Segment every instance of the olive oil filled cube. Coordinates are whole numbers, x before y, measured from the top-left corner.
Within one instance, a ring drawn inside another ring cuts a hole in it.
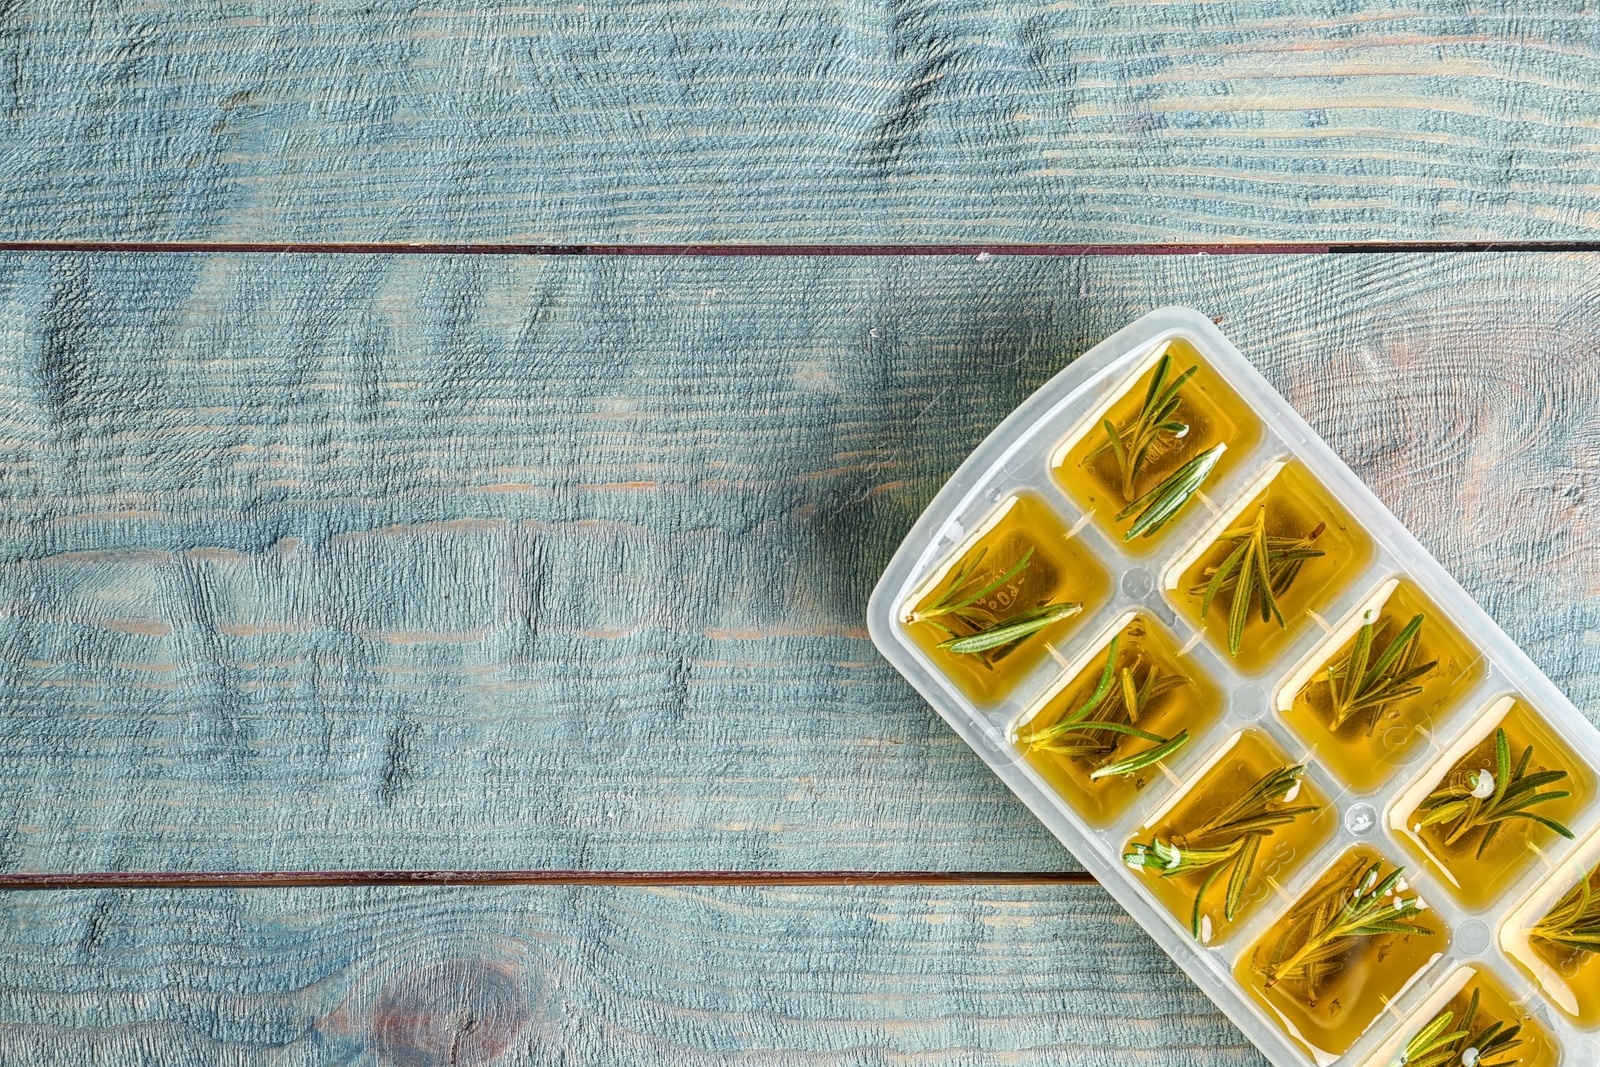
[[[1072,630],[1109,597],[1110,576],[1086,549],[1070,538],[1068,529],[1043,501],[1031,494],[1020,494],[1004,500],[960,550],[909,598],[901,620],[912,639],[967,696],[977,701],[1000,700],[1038,664],[1050,644]],[[1026,623],[1028,628],[1014,639],[969,651],[950,647],[951,641],[1000,633]],[[1047,624],[1033,627],[1029,619]]]
[[[1191,461],[1202,493],[1243,460],[1260,436],[1260,420],[1187,341],[1173,338],[1156,351],[1108,409],[1096,413],[1077,434],[1056,450],[1050,462],[1056,480],[1112,537],[1122,540],[1154,499],[1117,518],[1134,504],[1160,487],[1175,485],[1171,480]],[[1139,554],[1152,552],[1162,539],[1162,532],[1179,517],[1176,513],[1168,523],[1126,541],[1127,550]],[[1157,421],[1152,405],[1167,395],[1178,402],[1165,420]],[[1106,421],[1118,432],[1119,446],[1112,447]],[[1212,461],[1198,459],[1219,446],[1226,446]],[[1192,366],[1194,374],[1182,378]],[[1180,510],[1195,506],[1192,500]]]
[[[1556,1067],[1560,1059],[1560,1046],[1539,1021],[1515,1001],[1502,984],[1486,970],[1464,966],[1447,979],[1441,992],[1454,988],[1443,1000],[1431,998],[1426,1010],[1413,1016],[1403,1030],[1397,1054],[1382,1060],[1382,1067],[1392,1064],[1440,1063],[1453,1067],[1470,1062],[1490,1067],[1500,1063],[1520,1067]],[[1474,1058],[1468,1050],[1478,1051]]]
[[[1574,1009],[1568,1012],[1584,1026],[1592,1028],[1600,1024],[1600,957],[1593,953],[1564,947],[1547,942],[1534,941],[1534,950],[1542,956],[1547,966],[1557,975]]]
[[[1092,824],[1104,826],[1120,815],[1146,785],[1168,773],[1160,763],[1146,763],[1152,756],[1174,756],[1192,743],[1221,714],[1222,695],[1190,658],[1179,654],[1176,643],[1154,620],[1135,614],[1091,654],[1080,670],[1054,688],[1017,723],[1012,742],[1032,766]],[[1106,725],[1139,730],[1150,737],[1107,729]]]
[[[1286,757],[1265,734],[1252,730],[1233,735],[1168,811],[1159,811],[1124,845],[1124,863],[1141,874],[1144,886],[1203,944],[1219,944],[1259,906],[1284,894],[1280,884],[1332,835],[1336,819],[1325,797],[1302,775],[1303,767]],[[1262,826],[1263,821],[1271,822],[1264,837],[1244,830]]]
[[[1584,764],[1523,700],[1506,697],[1497,702],[1483,720],[1416,785],[1403,794],[1392,810],[1391,824],[1410,850],[1432,866],[1462,903],[1474,907],[1489,903],[1539,859],[1539,854],[1564,836],[1553,827],[1567,827],[1593,794],[1593,776]]]
[[[1418,897],[1394,864],[1367,845],[1348,849],[1236,962],[1235,976],[1248,992],[1318,1063],[1328,1063],[1349,1050],[1390,1003],[1448,949],[1449,935],[1443,920]],[[1362,933],[1369,923],[1392,923],[1405,927],[1405,932]]]
[[[1546,893],[1537,898],[1531,927],[1513,929],[1503,941],[1511,956],[1535,979],[1544,995],[1585,1028],[1600,1026],[1600,939],[1600,868],[1589,868],[1557,897]]]
[[[1267,666],[1290,641],[1312,623],[1311,612],[1325,612],[1367,565],[1372,555],[1371,540],[1307,469],[1297,462],[1287,462],[1270,475],[1268,483],[1231,514],[1221,531],[1210,535],[1197,553],[1190,553],[1168,572],[1166,585],[1175,602],[1242,671],[1257,671]],[[1271,579],[1269,598],[1263,602],[1260,574],[1264,569]],[[1236,596],[1246,597],[1241,615],[1230,619]],[[1209,610],[1205,610],[1208,590],[1212,593]]]
[[[1483,675],[1483,657],[1411,581],[1392,579],[1349,622],[1350,636],[1331,650],[1319,649],[1313,662],[1280,691],[1279,706],[1290,726],[1316,751],[1316,756],[1354,789],[1365,792],[1384,783],[1417,743],[1433,737],[1435,726],[1458,709],[1460,699]],[[1363,620],[1370,620],[1370,629],[1363,641]]]

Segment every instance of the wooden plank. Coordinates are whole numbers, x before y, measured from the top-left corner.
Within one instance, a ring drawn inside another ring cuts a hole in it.
[[[618,887],[694,886],[971,885],[1100,885],[1089,872],[1065,870],[1032,872],[965,871],[675,870],[518,870],[510,869],[455,871],[425,870],[343,870],[328,871],[178,872],[0,873],[0,890],[191,889],[305,888],[387,886],[603,886]]]
[[[1258,1067],[1266,1062],[1100,890],[899,888],[782,890],[358,890],[40,893],[0,896],[0,949],[9,963],[0,982],[0,1060],[31,1064],[338,1064],[472,1065],[765,1062],[823,1064],[931,1063],[1171,1067]]]
[[[900,537],[949,472],[1004,414],[1080,350],[1152,306],[1183,302],[1220,315],[1237,343],[1581,706],[1600,705],[1600,534],[1586,515],[1600,469],[1594,258],[1578,255],[1053,259],[648,259],[9,255],[0,266],[0,788],[0,858],[8,871],[448,869],[1054,870],[1069,859],[874,652],[861,626],[866,594]]]
[[[14,239],[622,242],[1088,242],[1594,239],[1600,231],[1595,162],[1600,149],[1600,25],[1570,4],[1522,4],[1515,10],[1421,11],[1373,0],[1328,6],[1255,0],[1204,9],[1182,2],[1012,7],[973,0],[892,4],[798,0],[777,6],[689,0],[608,0],[576,6],[320,4],[314,12],[272,3],[91,5],[42,0],[0,13],[0,113],[7,115],[0,173],[0,235]]]

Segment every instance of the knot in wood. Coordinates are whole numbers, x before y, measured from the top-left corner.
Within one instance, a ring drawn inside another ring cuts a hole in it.
[[[380,1063],[397,1067],[471,1067],[494,1062],[526,1027],[531,1014],[527,996],[517,977],[505,966],[467,958],[434,963],[388,981],[376,997],[370,1016],[370,1035]]]

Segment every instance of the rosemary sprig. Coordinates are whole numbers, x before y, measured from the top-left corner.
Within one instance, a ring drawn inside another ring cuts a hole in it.
[[[1443,784],[1431,793],[1417,810],[1424,815],[1416,828],[1439,825],[1445,827],[1444,845],[1453,845],[1471,831],[1487,828],[1475,853],[1479,858],[1505,823],[1518,818],[1533,821],[1570,840],[1574,834],[1558,821],[1527,809],[1534,805],[1565,798],[1572,795],[1566,791],[1537,792],[1539,788],[1568,778],[1567,771],[1547,771],[1526,774],[1534,749],[1529,745],[1513,770],[1507,736],[1502,728],[1497,730],[1495,740],[1496,768],[1493,774],[1484,768]]]
[[[1020,738],[1030,751],[1046,751],[1070,758],[1087,758],[1099,761],[1089,776],[1092,781],[1111,776],[1132,774],[1174,754],[1190,740],[1186,729],[1169,739],[1134,726],[1155,699],[1189,683],[1185,677],[1159,673],[1154,663],[1144,664],[1141,656],[1129,665],[1118,667],[1119,634],[1111,640],[1098,682],[1086,700],[1050,726]],[[1152,742],[1154,746],[1120,760],[1111,760],[1123,738],[1130,737]],[[1145,667],[1142,681],[1137,674],[1141,666]]]
[[[1595,893],[1593,887],[1596,872],[1591,872],[1563,896],[1556,906],[1530,931],[1530,937],[1540,939],[1571,951],[1590,954],[1600,953],[1600,894]]]
[[[1455,1025],[1454,1012],[1444,1010],[1410,1041],[1394,1067],[1452,1067],[1464,1063],[1467,1050],[1474,1050],[1477,1054],[1469,1061],[1477,1067],[1518,1067],[1520,1055],[1490,1063],[1490,1057],[1509,1054],[1514,1047],[1520,1044],[1520,1024],[1508,1027],[1497,1021],[1474,1031],[1473,1027],[1480,1007],[1480,991],[1475,988],[1459,1025]]]
[[[1196,456],[1142,495],[1135,496],[1135,481],[1155,445],[1167,434],[1179,439],[1188,433],[1190,425],[1174,418],[1182,401],[1177,392],[1199,369],[1193,365],[1169,383],[1167,378],[1171,368],[1170,356],[1164,353],[1156,363],[1141,408],[1120,430],[1107,419],[1101,423],[1107,440],[1084,456],[1084,465],[1110,450],[1116,458],[1121,481],[1121,495],[1127,506],[1114,517],[1118,523],[1139,512],[1138,518],[1124,535],[1124,541],[1156,533],[1195,494],[1227,447],[1222,443]]]
[[[1241,906],[1262,840],[1272,835],[1277,827],[1291,823],[1300,816],[1318,810],[1317,804],[1275,809],[1274,804],[1289,803],[1298,794],[1305,765],[1280,767],[1266,774],[1225,809],[1192,832],[1165,840],[1155,836],[1147,843],[1134,841],[1122,858],[1131,868],[1157,871],[1162,879],[1204,872],[1205,876],[1197,891],[1191,915],[1191,935],[1205,942],[1202,909],[1206,896],[1216,882],[1226,874],[1228,880],[1224,902],[1224,917],[1231,922]]]
[[[938,648],[955,653],[981,653],[1012,644],[1056,622],[1080,613],[1083,605],[1074,601],[1058,604],[1048,604],[1025,611],[987,629],[964,637],[955,637],[939,643]]]
[[[1109,449],[1116,458],[1121,478],[1121,491],[1124,501],[1132,501],[1134,497],[1134,482],[1140,468],[1148,457],[1151,449],[1165,433],[1180,437],[1188,432],[1189,424],[1173,420],[1182,399],[1176,393],[1199,369],[1193,365],[1170,383],[1166,381],[1171,365],[1170,355],[1163,353],[1156,364],[1141,407],[1132,420],[1119,429],[1106,420],[1102,424],[1108,439],[1084,457],[1082,463],[1087,464]]]
[[[997,576],[989,579],[978,571],[987,553],[987,548],[980,549],[969,562],[955,570],[938,599],[909,616],[908,622],[929,624],[950,635],[936,647],[958,654],[979,654],[1010,645],[1060,620],[1081,612],[1083,604],[1075,602],[1048,603],[1002,618],[982,602],[1020,577],[1032,562],[1036,550],[1030,546],[1019,560]],[[946,620],[957,620],[972,632],[965,635],[957,633]]]
[[[1312,547],[1326,527],[1322,522],[1304,537],[1267,536],[1266,531],[1267,506],[1263,503],[1250,524],[1225,531],[1218,540],[1234,542],[1234,547],[1218,566],[1205,568],[1206,583],[1191,589],[1191,595],[1203,593],[1202,615],[1206,614],[1216,597],[1229,596],[1228,646],[1231,655],[1237,655],[1241,647],[1244,627],[1249,618],[1251,601],[1257,602],[1263,622],[1276,619],[1280,627],[1287,626],[1275,600],[1286,592],[1307,560],[1323,556],[1323,552]]]
[[[1035,550],[1031,546],[1009,569],[986,582],[975,576],[988,552],[987,548],[980,549],[967,564],[956,568],[939,598],[933,603],[912,613],[908,621],[913,623],[928,622],[953,634],[947,625],[936,620],[951,616],[975,628],[995,622],[993,614],[978,602],[1001,589],[1023,573],[1031,562]]]
[[[1387,645],[1375,661],[1371,660],[1374,642],[1373,614],[1368,611],[1350,653],[1338,663],[1328,667],[1325,674],[1332,702],[1332,729],[1338,730],[1357,714],[1369,714],[1368,735],[1372,732],[1387,707],[1396,701],[1421,693],[1423,688],[1413,683],[1436,666],[1437,660],[1418,665],[1414,663],[1425,615],[1416,614]]]
[[[1323,981],[1343,968],[1342,956],[1362,939],[1387,934],[1433,934],[1432,930],[1415,924],[1424,907],[1420,897],[1403,898],[1402,867],[1383,878],[1379,861],[1362,868],[1359,861],[1349,876],[1335,880],[1322,892],[1296,906],[1265,967],[1260,968],[1269,989],[1286,980],[1303,985],[1309,1003],[1315,1004]]]
[[[1151,536],[1178,512],[1203,483],[1226,448],[1226,444],[1220,444],[1195,456],[1146,493],[1132,502],[1115,516],[1115,521],[1122,522],[1137,511],[1143,510],[1124,536],[1125,543],[1139,536]]]

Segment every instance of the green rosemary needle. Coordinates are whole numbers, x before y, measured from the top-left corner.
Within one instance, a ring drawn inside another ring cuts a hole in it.
[[[1156,364],[1140,410],[1120,430],[1107,419],[1101,425],[1107,439],[1083,458],[1084,465],[1110,450],[1119,466],[1121,496],[1128,505],[1114,517],[1118,523],[1139,512],[1138,518],[1124,535],[1124,541],[1155,534],[1195,494],[1227,446],[1220,444],[1196,456],[1142,495],[1135,497],[1135,481],[1154,447],[1166,434],[1175,439],[1187,434],[1191,426],[1174,418],[1182,401],[1177,392],[1199,369],[1193,365],[1169,383],[1167,378],[1171,368],[1171,357],[1164,353]]]
[[[1056,622],[1077,614],[1082,610],[1082,603],[1070,602],[1058,604],[1048,604],[1028,610],[971,635],[952,638],[939,643],[938,648],[954,653],[980,653],[1010,645]]]
[[[1492,1023],[1476,1031],[1472,1030],[1480,1005],[1480,990],[1474,989],[1468,1006],[1459,1024],[1455,1025],[1454,1012],[1444,1010],[1410,1041],[1395,1067],[1455,1067],[1468,1061],[1464,1058],[1468,1049],[1477,1052],[1470,1062],[1477,1067],[1518,1067],[1520,1056],[1490,1062],[1490,1057],[1506,1055],[1520,1043],[1521,1025],[1507,1026],[1499,1022]]]
[[[1306,536],[1298,538],[1266,535],[1267,508],[1263,503],[1250,524],[1225,531],[1218,540],[1233,542],[1235,546],[1218,566],[1205,569],[1206,584],[1192,588],[1191,594],[1203,594],[1202,615],[1206,614],[1216,597],[1229,596],[1228,646],[1231,655],[1238,655],[1252,600],[1257,601],[1263,622],[1276,619],[1280,627],[1287,626],[1276,601],[1288,590],[1307,560],[1323,556],[1323,552],[1312,547],[1326,527],[1320,523]]]
[[[958,654],[978,654],[1010,645],[1060,620],[1081,612],[1083,604],[1075,602],[1040,605],[1002,619],[982,602],[1021,576],[1033,560],[1035,551],[1031,546],[1019,560],[997,576],[988,580],[978,571],[988,551],[981,548],[969,562],[954,571],[938,599],[908,616],[908,623],[928,623],[950,636],[936,647]],[[957,633],[946,620],[957,620],[972,632],[965,635]]]
[[[968,563],[955,569],[939,598],[931,604],[912,613],[907,621],[931,623],[949,633],[954,633],[938,619],[946,617],[959,619],[970,627],[992,625],[995,621],[993,614],[979,602],[1003,588],[1024,572],[1031,562],[1035,550],[1031,546],[1014,564],[999,575],[986,582],[975,576],[988,552],[987,548],[980,549]]]
[[[1530,932],[1530,937],[1543,940],[1568,950],[1586,954],[1600,953],[1600,894],[1594,893],[1595,872],[1591,872],[1563,896],[1559,902]]]
[[[1115,516],[1115,521],[1121,522],[1138,511],[1143,510],[1124,536],[1124,541],[1130,541],[1139,536],[1151,536],[1164,526],[1198,490],[1226,448],[1226,444],[1220,444],[1195,456],[1156,486],[1130,504]]]
[[[1190,740],[1186,729],[1169,739],[1134,726],[1155,699],[1189,683],[1183,676],[1160,674],[1153,663],[1146,665],[1139,656],[1129,665],[1118,667],[1118,648],[1121,634],[1110,642],[1104,664],[1095,688],[1080,705],[1049,726],[1020,738],[1030,751],[1045,751],[1070,758],[1087,758],[1100,761],[1090,775],[1091,780],[1134,773],[1176,753]],[[1111,760],[1124,737],[1150,741],[1154,746],[1120,760]],[[1142,681],[1138,674],[1142,665],[1144,669]]]
[[[1228,879],[1224,905],[1224,917],[1231,922],[1241,906],[1262,840],[1300,816],[1318,810],[1316,805],[1274,809],[1275,804],[1292,802],[1299,790],[1305,765],[1280,767],[1265,775],[1225,809],[1192,832],[1163,839],[1132,843],[1122,860],[1130,867],[1158,872],[1162,879],[1203,872],[1205,876],[1197,891],[1191,914],[1191,934],[1204,943],[1203,903],[1212,886],[1225,875]]]
[[[1444,845],[1454,845],[1470,832],[1481,829],[1486,831],[1475,852],[1479,858],[1505,823],[1515,819],[1524,819],[1543,825],[1565,838],[1572,839],[1574,834],[1560,822],[1527,809],[1535,805],[1569,797],[1568,791],[1537,792],[1539,788],[1568,778],[1567,771],[1547,771],[1526,774],[1534,749],[1528,745],[1514,770],[1511,764],[1509,743],[1503,727],[1495,732],[1496,767],[1494,772],[1483,769],[1440,784],[1417,809],[1423,816],[1416,829],[1438,825],[1444,827]]]
[[[1262,971],[1269,989],[1286,980],[1303,985],[1309,1003],[1316,1004],[1321,983],[1343,967],[1342,955],[1363,939],[1386,934],[1433,934],[1432,930],[1415,924],[1424,907],[1420,897],[1403,898],[1402,867],[1383,878],[1379,861],[1363,868],[1360,860],[1350,874],[1333,882],[1326,890],[1301,903],[1290,912],[1289,921]]]
[[[1357,714],[1370,715],[1367,733],[1371,734],[1386,708],[1394,702],[1420,693],[1424,690],[1414,682],[1437,666],[1437,661],[1414,665],[1424,617],[1420,612],[1387,644],[1376,660],[1371,660],[1374,643],[1373,613],[1367,612],[1351,652],[1338,663],[1328,667],[1325,676],[1330,691],[1332,711],[1332,729],[1338,730]]]

